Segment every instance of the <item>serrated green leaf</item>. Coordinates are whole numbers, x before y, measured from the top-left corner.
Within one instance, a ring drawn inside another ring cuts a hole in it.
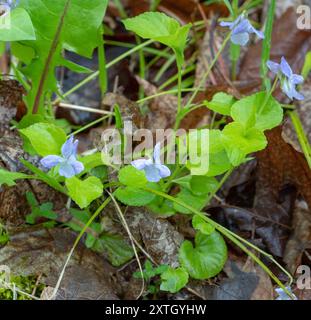
[[[60,154],[62,146],[66,140],[66,136],[65,131],[51,123],[36,123],[24,129],[19,130],[22,134],[28,138],[32,146],[35,150],[40,156],[55,155]]]
[[[68,189],[68,193],[70,197],[74,200],[74,202],[78,204],[80,208],[84,208],[88,206],[92,201],[98,198],[102,195],[103,191],[103,186],[101,182],[98,178],[94,177],[89,177],[85,180],[81,180],[77,177],[73,177],[65,180],[65,184]]]
[[[231,117],[237,122],[243,124],[246,128],[250,128],[254,127],[257,129],[262,131],[274,128],[280,124],[283,118],[283,110],[281,106],[271,95],[267,101],[266,98],[267,92],[260,92],[237,101],[232,107],[231,112]]]
[[[155,196],[155,195],[151,193],[138,188],[130,187],[126,186],[128,187],[120,187],[116,190],[115,195],[118,200],[127,205],[134,206],[144,206],[150,203],[154,200]]]
[[[17,8],[12,10],[8,15],[0,16],[0,41],[5,41],[9,42],[25,40],[35,40],[36,38],[32,22],[29,15],[26,10],[21,8]]]
[[[230,116],[231,112],[231,108],[235,101],[234,97],[226,93],[221,92],[215,94],[210,102],[206,101],[204,102],[207,107],[215,112],[219,113],[220,114]]]
[[[265,148],[267,144],[266,138],[263,132],[255,128],[246,129],[243,125],[237,122],[232,122],[225,127],[222,133],[222,140],[226,150],[229,159],[233,166],[238,166],[244,161],[246,156],[251,153],[259,151]]]
[[[161,278],[162,282],[161,283],[160,290],[165,291],[167,291],[171,293],[175,293],[179,291],[184,287],[185,287],[188,281],[189,276],[187,272],[182,268],[172,269],[174,268],[169,267],[169,269],[163,273],[161,274]]]
[[[11,172],[0,168],[0,186],[4,184],[5,184],[10,187],[10,186],[14,186],[16,184],[15,180],[22,179],[24,179],[28,177],[28,175],[26,174],[21,173],[17,172]]]
[[[148,182],[146,177],[144,171],[139,170],[134,167],[130,165],[125,167],[120,170],[118,175],[119,181],[123,184],[127,186],[130,186],[140,188],[145,187]]]
[[[195,248],[190,241],[186,240],[181,246],[179,253],[179,260],[181,264],[187,271],[192,278],[201,280],[208,279],[215,276],[222,270],[227,259],[227,247],[225,242],[222,236],[216,231],[209,236],[205,235],[200,232],[197,233],[195,239]]]

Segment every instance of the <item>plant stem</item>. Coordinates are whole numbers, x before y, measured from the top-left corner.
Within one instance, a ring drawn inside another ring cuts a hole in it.
[[[105,45],[103,36],[104,34],[104,28],[101,26],[98,31],[98,55],[99,75],[99,81],[101,93],[102,98],[107,91],[108,85],[108,77],[106,65],[106,60]]]
[[[64,9],[55,34],[54,37],[53,41],[49,50],[48,55],[45,62],[44,68],[41,75],[40,74],[40,78],[32,109],[32,114],[36,114],[39,110],[40,105],[44,91],[45,86],[51,66],[51,63],[54,55],[57,49],[62,30],[65,20],[71,1],[72,0],[67,0],[64,6]]]
[[[161,57],[167,58],[167,59],[171,58],[171,54],[170,56],[165,50],[161,50],[163,51],[153,48],[149,47],[145,47],[141,49],[148,53]],[[129,48],[134,48],[137,44],[123,42],[111,40],[105,40],[105,44],[115,46]],[[167,49],[169,49],[168,47]]]
[[[108,63],[107,62],[106,68],[108,69],[117,63],[135,52],[140,50],[142,48],[149,45],[154,41],[152,40],[148,40],[133,48],[123,54],[119,56],[115,59]],[[54,105],[60,102],[61,102],[62,98],[65,98],[82,87],[83,86],[94,79],[99,75],[99,71],[96,71],[85,79],[76,85],[68,91],[62,95],[62,97],[56,99],[53,103]]]
[[[170,90],[159,92],[153,95],[151,95],[142,99],[137,100],[136,103],[142,103],[148,100],[149,100],[165,95],[171,94],[178,93],[178,89],[172,89]],[[181,92],[192,92],[195,90],[193,89],[181,89]]]
[[[178,73],[176,74],[163,83],[158,89],[161,90],[167,87],[172,83],[178,79]],[[183,70],[182,75],[183,76],[195,70],[195,65],[192,65],[188,67]]]
[[[178,100],[177,115],[179,114],[182,108],[182,67],[178,62],[177,68],[178,66]]]
[[[86,125],[75,131],[68,136],[69,138],[71,135],[75,135],[95,125],[112,116],[113,116],[113,112],[112,114],[107,115],[96,120]]]
[[[302,124],[298,115],[296,111],[291,111],[287,113],[289,114],[295,130],[300,144],[306,159],[310,168],[311,168],[311,148],[307,137],[304,131]]]
[[[273,84],[272,88],[270,90],[266,95],[264,102],[260,107],[258,111],[259,114],[261,114],[261,113],[264,109],[269,100],[273,93],[276,88],[279,78],[277,77],[276,77]]]
[[[270,3],[268,12],[268,16],[266,21],[265,30],[265,36],[262,45],[261,63],[260,70],[261,75],[262,79],[262,86],[267,90],[269,90],[271,85],[269,78],[267,76],[268,71],[267,62],[270,56],[271,43],[271,39],[273,26],[275,12],[276,4],[276,0],[271,0]]]
[[[150,9],[150,11],[156,11],[159,5],[162,0],[151,0]]]
[[[145,59],[144,52],[141,48],[138,52],[139,56],[139,71],[140,77],[141,79],[145,79],[146,75],[146,64]],[[139,98],[142,99],[144,98],[144,89],[142,85],[140,85],[139,88]],[[140,37],[136,36],[136,41],[139,46],[141,43]]]
[[[225,174],[224,174],[222,178],[219,182],[215,191],[210,194],[206,202],[208,205],[209,203],[213,197],[221,188],[231,174],[233,172],[234,168],[229,169]]]

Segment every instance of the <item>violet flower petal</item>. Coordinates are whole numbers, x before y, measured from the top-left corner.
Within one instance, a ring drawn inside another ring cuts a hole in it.
[[[70,178],[76,175],[74,168],[70,163],[66,162],[62,162],[60,165],[59,172],[60,176],[62,176],[66,178]]]
[[[242,46],[244,46],[248,43],[249,39],[249,34],[247,33],[240,33],[238,34],[232,35],[231,37],[231,41],[235,44]]]
[[[304,78],[300,75],[293,74],[291,77],[291,81],[296,85],[302,84],[304,82]]]
[[[77,153],[78,141],[79,140],[75,140],[74,142],[74,138],[72,135],[63,145],[61,151],[64,158],[68,159],[72,156],[74,156],[75,157]]]
[[[158,142],[154,148],[154,151],[153,156],[155,165],[156,164],[161,164],[161,146],[160,141],[159,144]]]
[[[147,166],[152,164],[152,160],[150,159],[137,159],[139,160],[135,160],[131,162],[131,165],[137,169],[140,170],[142,170]]]
[[[271,71],[276,74],[278,74],[281,69],[279,68],[281,68],[280,64],[274,62],[270,60],[268,61],[267,62],[267,66],[269,69]]]
[[[165,178],[170,176],[171,174],[171,173],[170,169],[166,166],[161,164],[162,165],[157,164],[155,165],[158,170],[161,177],[161,178]]]
[[[77,175],[81,173],[84,169],[84,166],[82,162],[75,160],[70,160],[69,162],[68,160],[68,165],[69,163],[72,167],[75,173],[75,175]]]
[[[284,75],[289,78],[291,77],[293,73],[291,68],[290,66],[284,57],[281,58],[281,62],[280,64],[281,70]]]
[[[65,160],[61,157],[56,155],[49,155],[45,157],[39,162],[45,167],[45,168],[50,169],[53,167],[54,167],[63,161]]]
[[[161,178],[160,172],[154,164],[147,166],[144,169],[146,176],[147,180],[150,182],[158,182],[160,181],[162,177]]]

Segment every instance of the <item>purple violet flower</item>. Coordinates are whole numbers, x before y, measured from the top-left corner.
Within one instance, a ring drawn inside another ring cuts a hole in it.
[[[84,170],[84,165],[76,159],[78,143],[78,139],[74,141],[74,137],[72,135],[63,145],[61,150],[62,156],[53,155],[49,155],[43,158],[40,162],[45,168],[50,169],[55,166],[59,165],[59,172],[60,176],[63,176],[67,178],[70,178],[80,173]]]
[[[294,74],[290,66],[284,57],[282,57],[281,60],[280,64],[270,61],[267,62],[267,66],[271,71],[279,76],[281,81],[281,86],[282,90],[291,100],[295,99],[299,100],[303,100],[304,96],[296,90],[296,86],[300,84],[304,81],[303,77],[300,75]]]
[[[282,288],[279,287],[275,289],[275,290],[278,295],[279,296],[275,299],[277,300],[292,300]],[[298,300],[296,296],[292,293],[291,287],[287,286],[286,288],[289,292],[290,293],[292,294],[294,300]]]
[[[161,160],[160,158],[161,154],[160,143],[157,143],[154,149],[153,157],[153,161],[152,159],[140,159],[132,161],[131,164],[134,167],[139,170],[144,170],[146,177],[149,182],[157,182],[161,180],[163,178],[165,178],[171,175],[170,169],[166,166],[161,164]]]
[[[242,14],[235,21],[231,22],[222,22],[221,21],[220,26],[225,27],[229,27],[232,32],[231,37],[231,41],[235,44],[239,45],[244,46],[248,43],[250,37],[249,35],[253,33],[255,33],[260,39],[264,39],[264,34],[260,31],[256,30],[251,24],[247,18]]]

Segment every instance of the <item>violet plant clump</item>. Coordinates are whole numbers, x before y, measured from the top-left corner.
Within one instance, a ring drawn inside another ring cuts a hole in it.
[[[109,164],[103,162],[101,153],[97,150],[85,156],[77,158],[78,140],[74,140],[73,135],[66,139],[68,133],[56,122],[53,113],[46,115],[48,96],[56,88],[54,70],[59,65],[83,72],[88,71],[63,59],[63,50],[71,48],[73,52],[89,57],[97,44],[97,31],[102,25],[102,17],[107,1],[94,0],[102,10],[88,8],[89,15],[94,16],[90,29],[78,28],[74,29],[68,28],[65,10],[56,10],[53,21],[49,26],[53,35],[58,27],[65,30],[60,38],[46,39],[42,37],[45,25],[34,19],[35,30],[38,40],[27,41],[22,45],[41,50],[36,51],[37,57],[30,57],[27,66],[25,76],[32,85],[28,90],[26,100],[28,108],[28,126],[19,129],[25,144],[25,149],[43,157],[40,162],[46,169],[56,168],[46,173],[25,160],[21,161],[34,175],[15,173],[0,169],[0,184],[13,186],[17,179],[37,179],[43,181],[72,200],[74,209],[78,206],[85,211],[70,211],[75,221],[66,224],[79,233],[77,244],[88,228],[93,229],[86,241],[86,245],[99,251],[110,249],[115,255],[114,260],[115,265],[124,263],[132,258],[133,254],[119,237],[108,237],[101,223],[95,220],[104,210],[109,201],[115,197],[119,202],[127,206],[145,206],[151,213],[164,218],[176,214],[182,214],[190,216],[195,233],[194,241],[185,240],[179,250],[178,263],[161,274],[163,290],[175,293],[186,285],[189,278],[204,280],[216,276],[223,268],[227,259],[227,246],[223,236],[225,236],[249,254],[245,249],[245,244],[264,255],[266,253],[246,241],[241,243],[241,238],[209,218],[204,210],[234,168],[248,161],[251,155],[265,148],[268,143],[264,132],[280,125],[284,113],[281,104],[265,90],[239,99],[227,94],[218,92],[205,106],[223,118],[220,126],[213,123],[209,132],[209,150],[201,150],[201,154],[209,153],[209,168],[205,174],[195,174],[197,167],[189,162],[185,164],[176,163],[169,168],[161,162],[161,147],[159,142],[155,145],[152,158],[133,160],[129,166],[111,167],[119,171],[117,175],[102,174],[101,169],[108,171]],[[178,65],[178,120],[188,114],[200,104],[182,106],[182,66],[184,62],[184,51],[186,47],[191,25],[181,26],[177,21],[162,14],[151,12],[124,21],[127,29],[148,40],[148,46],[153,41],[157,41],[169,47],[175,52]],[[221,22],[221,26],[231,29],[226,40],[243,47],[249,42],[251,33],[263,40],[263,33],[254,28],[243,13],[234,22]],[[284,58],[280,64],[269,62],[268,67],[280,77],[283,91],[292,99],[303,98],[295,87],[303,81],[300,76],[294,74]],[[54,42],[58,44],[50,54],[51,59],[49,71],[40,80],[37,73],[45,69],[46,60],[44,55]],[[81,21],[80,1],[78,6],[69,6],[67,10],[77,21]],[[23,2],[23,7],[30,12],[31,17],[37,17],[36,7]],[[251,257],[271,276],[270,271],[255,254]],[[36,214],[31,221],[35,222],[38,215],[50,213],[37,208],[40,204],[35,203]],[[209,74],[221,53],[220,49],[205,76],[207,80]],[[118,120],[115,112],[116,121],[118,129],[123,128],[122,118]],[[187,131],[187,136],[189,143],[198,143]],[[82,44],[80,40],[88,34],[93,35]],[[59,26],[59,19],[64,12],[64,24]],[[281,288],[283,286],[277,278],[273,278]],[[234,121],[227,123],[227,117],[231,117]],[[48,16],[47,12],[43,11],[42,16]],[[123,254],[118,253],[123,246]],[[170,282],[174,278],[175,286]],[[32,5],[36,0],[29,0]],[[223,48],[227,45],[224,40]],[[47,4],[52,0],[45,0]],[[103,45],[102,39],[98,42]],[[83,14],[83,19],[88,16]],[[193,92],[197,93],[198,87]]]

